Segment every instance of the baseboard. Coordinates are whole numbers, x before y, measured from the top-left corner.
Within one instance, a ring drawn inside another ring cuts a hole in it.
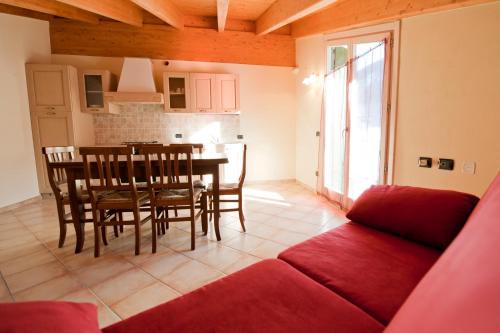
[[[281,179],[279,180],[261,180],[245,181],[245,184],[250,185],[271,184],[281,184],[290,183],[294,183],[297,181],[294,179]]]
[[[17,209],[23,206],[42,200],[42,195],[37,195],[37,196],[21,201],[17,203],[11,204],[0,208],[0,213],[4,213],[12,210]]]

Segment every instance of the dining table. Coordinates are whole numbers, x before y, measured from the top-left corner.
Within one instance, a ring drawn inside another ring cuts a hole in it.
[[[62,169],[65,171],[67,180],[67,188],[70,205],[71,214],[76,236],[75,254],[82,251],[85,239],[85,233],[84,226],[85,214],[83,204],[78,200],[79,196],[79,183],[85,179],[83,161],[81,156],[76,156],[72,159],[50,162],[49,166],[55,169]],[[212,175],[214,222],[214,227],[217,240],[220,241],[219,220],[220,205],[219,194],[219,169],[221,165],[229,162],[227,156],[222,153],[217,153],[206,152],[192,155],[192,175]],[[144,155],[133,155],[134,175],[136,179],[146,179],[146,169]],[[91,164],[91,178],[98,178],[97,161]],[[120,161],[120,174],[126,177],[126,160]],[[185,163],[180,162],[180,172],[184,174],[186,173]],[[152,168],[153,176],[159,176],[160,168]]]

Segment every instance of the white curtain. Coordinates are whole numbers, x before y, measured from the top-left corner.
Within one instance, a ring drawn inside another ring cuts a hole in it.
[[[355,44],[353,49],[355,61],[352,62],[352,78],[349,88],[350,137],[349,148],[349,168],[348,197],[355,200],[365,189],[374,184],[378,184],[380,180],[380,170],[382,142],[383,86],[384,82],[385,48],[384,43],[375,42]]]

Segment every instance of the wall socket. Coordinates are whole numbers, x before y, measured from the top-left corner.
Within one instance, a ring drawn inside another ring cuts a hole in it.
[[[176,133],[175,136],[175,138],[181,138],[184,136],[180,133]]]
[[[462,164],[462,173],[467,174],[471,174],[471,175],[475,174],[476,167],[476,163],[473,161],[464,161]]]

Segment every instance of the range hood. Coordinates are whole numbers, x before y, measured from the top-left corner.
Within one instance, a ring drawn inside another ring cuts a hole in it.
[[[152,63],[150,59],[144,58],[125,58],[122,69],[118,85],[117,92],[105,92],[104,95],[106,101],[111,104],[127,104],[131,103],[138,104],[163,104],[163,94],[156,91],[156,89],[153,77]]]

